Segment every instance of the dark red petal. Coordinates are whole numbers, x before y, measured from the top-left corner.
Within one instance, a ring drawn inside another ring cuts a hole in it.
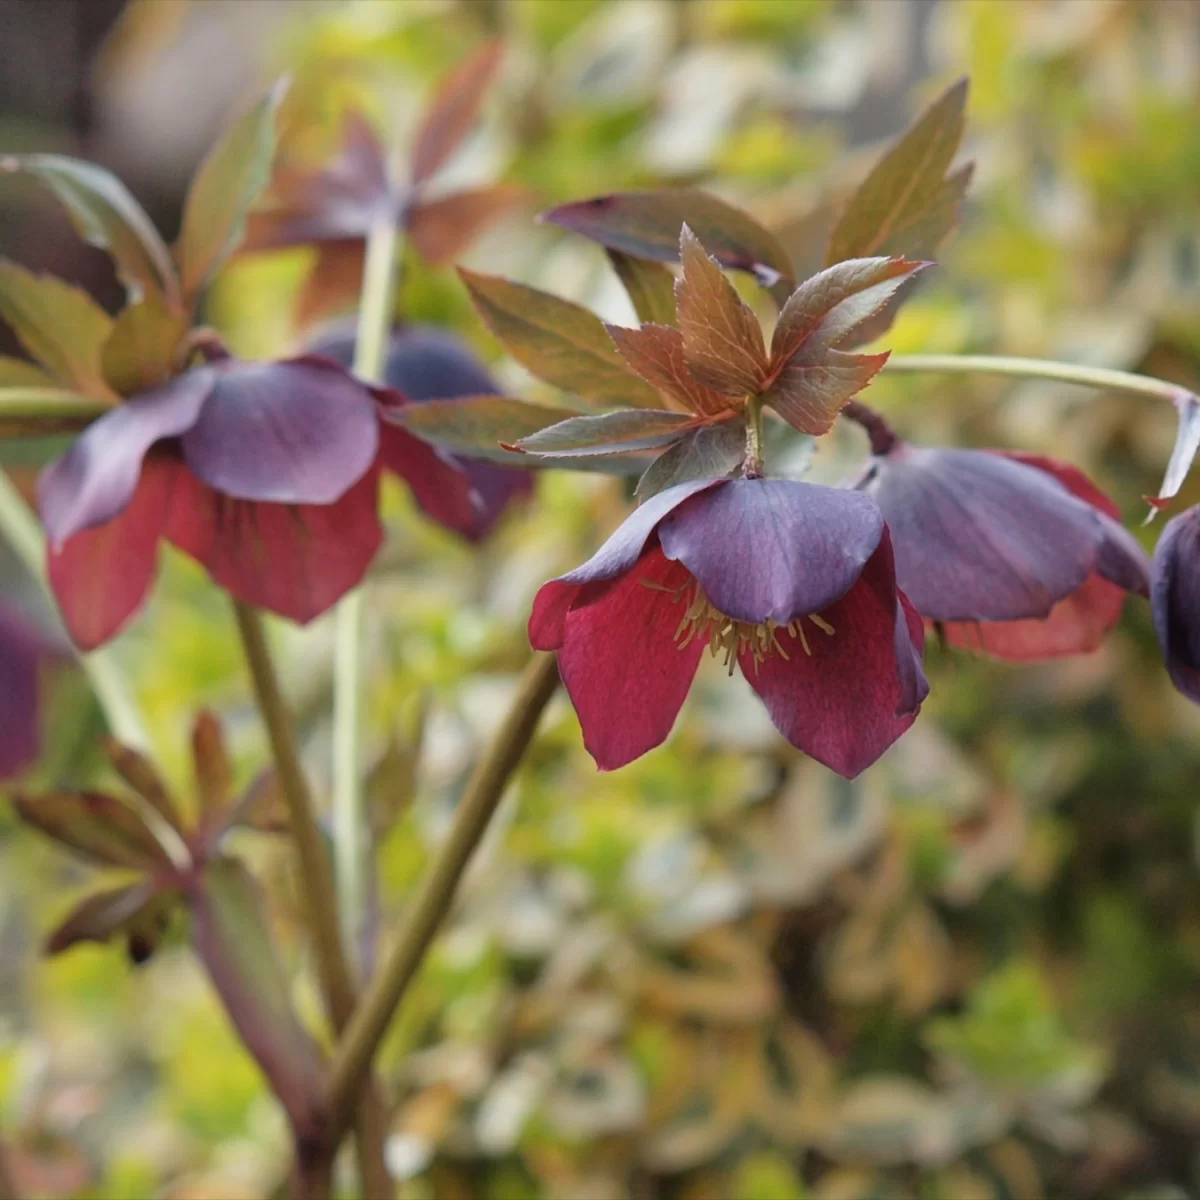
[[[1127,594],[1125,590],[1093,573],[1079,590],[1057,603],[1046,619],[1003,622],[947,622],[942,627],[944,638],[950,645],[987,654],[996,658],[1014,661],[1030,661],[1091,652],[1099,646],[1105,636],[1119,621]]]
[[[213,490],[186,471],[180,471],[180,481],[166,534],[170,541],[202,563],[216,582],[240,599],[304,624],[327,610],[361,580],[381,542],[382,532],[378,517],[378,471],[371,470],[339,500],[329,505],[285,505],[236,500]]]
[[[691,582],[687,570],[666,558],[657,546],[638,560],[620,580],[598,590],[598,598],[570,609],[564,617],[562,643],[558,653],[559,672],[580,720],[585,745],[601,770],[612,770],[628,763],[665,741],[688,692],[706,643],[698,638],[682,649],[673,640],[685,607],[673,593]]]
[[[107,523],[75,534],[58,549],[48,548],[47,560],[49,579],[71,638],[81,649],[90,650],[114,636],[143,604],[156,573],[158,540],[164,531],[179,483],[187,474],[176,459],[163,455],[145,459],[135,494],[119,515]]]
[[[50,541],[57,546],[80,531],[110,521],[129,503],[136,490],[145,456],[155,442],[181,434],[195,424],[215,382],[210,368],[199,368],[120,403],[89,426],[65,453],[46,467],[39,480],[39,508]]]
[[[829,636],[809,620],[800,623],[812,654],[806,654],[800,639],[780,629],[777,635],[789,658],[771,654],[756,665],[748,653],[738,657],[744,675],[765,704],[774,724],[790,743],[845,777],[852,778],[874,762],[911,724],[928,688],[918,658],[923,636],[920,620],[895,589],[890,550],[885,543],[849,592],[818,614],[836,630]]]
[[[873,499],[861,492],[782,480],[734,479],[680,505],[661,521],[659,536],[666,556],[680,560],[700,583],[713,606],[732,618],[756,623],[772,620],[786,625],[793,617],[821,610],[848,591],[879,546],[884,529],[883,517]]]
[[[1177,689],[1194,702],[1200,703],[1200,507],[1192,507],[1168,522],[1159,540],[1153,559],[1150,597],[1155,632],[1170,676]]]
[[[218,491],[239,499],[285,504],[329,504],[345,494],[370,469],[378,451],[378,423],[372,393],[336,363],[313,356],[278,362],[251,363],[235,361],[212,368],[216,382],[197,422],[180,438],[186,463],[197,477]]]
[[[469,475],[448,455],[399,426],[385,419],[380,424],[379,464],[405,481],[421,509],[431,518],[444,526],[471,538],[479,526],[482,504]]]

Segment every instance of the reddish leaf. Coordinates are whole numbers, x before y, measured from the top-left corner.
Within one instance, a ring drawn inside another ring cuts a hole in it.
[[[835,350],[815,349],[811,355],[803,348],[786,362],[765,394],[766,401],[791,425],[802,432],[815,436],[828,432],[843,405],[866,386],[887,360],[889,354],[855,355]]]
[[[365,243],[362,239],[321,243],[317,248],[317,257],[304,282],[296,299],[295,318],[297,326],[304,328],[353,307],[356,303],[361,291],[365,252]]]
[[[110,253],[118,273],[134,301],[161,293],[172,307],[177,306],[179,286],[170,254],[149,217],[121,181],[105,169],[87,161],[51,154],[11,155],[0,160],[0,172],[21,170],[31,173],[51,189],[66,208],[77,231],[90,244]]]
[[[225,745],[220,721],[214,713],[206,709],[197,714],[192,731],[192,750],[196,790],[199,806],[199,822],[206,826],[218,820],[229,807],[233,797],[233,772]]]
[[[582,454],[621,453],[649,449],[671,443],[695,425],[696,417],[683,413],[634,409],[617,411],[597,416],[578,416],[549,427],[521,440],[515,447],[526,453],[542,456],[576,457]]]
[[[503,43],[497,38],[485,44],[450,73],[440,84],[414,138],[411,156],[411,176],[414,184],[420,184],[429,178],[451,157],[477,118],[484,96],[500,65],[503,53]]]
[[[110,738],[105,741],[103,748],[112,768],[139,796],[165,819],[172,828],[182,835],[185,828],[181,817],[165,785],[151,762],[137,751]]]
[[[173,372],[177,350],[190,325],[188,317],[181,312],[170,310],[159,293],[150,293],[143,299],[127,306],[118,316],[101,352],[101,361],[105,379],[109,386],[120,395],[129,396],[165,381]]]
[[[744,457],[746,428],[744,417],[740,415],[734,419],[688,432],[657,459],[642,476],[635,492],[640,503],[666,488],[694,480],[725,477],[740,465]]]
[[[513,185],[502,184],[478,189],[456,192],[441,198],[416,204],[406,212],[406,229],[418,252],[428,263],[437,264],[448,262],[460,254],[482,229],[522,201],[526,195],[525,190]]]
[[[101,365],[101,349],[112,329],[112,320],[84,291],[51,276],[35,274],[11,262],[0,261],[0,315],[10,326],[27,351],[58,381],[85,394],[107,397],[113,395],[104,381]]]
[[[827,263],[877,255],[928,257],[953,226],[969,174],[961,171],[947,180],[946,173],[961,143],[968,83],[964,78],[947,89],[921,116],[877,164],[855,193],[832,233],[826,259]]]
[[[101,793],[83,792],[53,792],[37,795],[19,795],[14,798],[14,805],[23,820],[64,845],[102,864],[140,869],[170,867],[170,859],[140,815],[122,801]]]
[[[164,900],[153,882],[145,881],[139,883],[94,893],[80,901],[48,936],[44,945],[44,953],[53,956],[82,941],[107,942],[136,922],[149,910],[157,908]]]
[[[745,397],[757,392],[767,367],[761,327],[756,316],[738,295],[716,261],[710,257],[689,227],[685,225],[681,235],[682,275],[676,286],[678,318],[688,367],[697,380],[723,394],[734,397]]]
[[[675,275],[660,263],[637,258],[608,248],[606,253],[632,302],[640,322],[674,326],[676,320],[675,297]]]
[[[631,406],[655,408],[660,404],[655,390],[630,372],[598,317],[581,306],[539,290],[496,277],[476,274],[460,268],[460,273],[484,321],[514,357],[536,375],[554,385],[607,406]]]
[[[203,289],[242,240],[247,214],[267,184],[276,144],[275,119],[286,85],[282,80],[231,125],[199,166],[186,195],[177,252],[184,294],[190,301]]]
[[[791,262],[777,239],[750,216],[700,189],[680,189],[616,193],[557,207],[542,218],[633,257],[663,262],[679,261],[681,226],[687,224],[717,261],[727,268],[752,272],[761,285],[773,291],[781,285],[782,299],[792,290],[794,277]]]
[[[692,374],[686,361],[683,335],[676,328],[655,324],[646,324],[635,330],[612,325],[605,326],[621,354],[632,369],[659,391],[669,402],[673,401],[688,411],[709,415],[731,408],[730,399],[698,382]]]

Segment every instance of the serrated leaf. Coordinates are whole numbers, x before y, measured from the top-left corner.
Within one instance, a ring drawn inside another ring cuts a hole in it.
[[[635,330],[607,324],[606,329],[629,366],[654,387],[663,397],[688,411],[706,415],[712,415],[733,407],[730,399],[700,383],[692,374],[686,362],[683,335],[676,328],[647,323]]]
[[[113,321],[84,291],[52,276],[35,274],[11,262],[0,260],[0,316],[9,324],[24,347],[55,380],[85,394],[112,397],[104,380],[101,365],[101,350],[112,329]]]
[[[639,504],[668,487],[693,480],[725,477],[740,465],[745,455],[745,419],[740,417],[733,420],[691,431],[660,455],[641,477],[636,489]]]
[[[23,820],[64,845],[104,864],[140,869],[169,868],[171,860],[139,814],[122,801],[101,793],[85,792],[53,792],[37,795],[19,795],[14,798],[15,809]]]
[[[220,722],[214,713],[206,709],[197,714],[192,731],[192,754],[200,823],[206,826],[217,822],[230,806],[233,798],[233,772],[226,748]]]
[[[108,385],[121,396],[129,396],[163,382],[172,374],[177,350],[191,323],[185,313],[171,310],[159,293],[151,293],[141,300],[127,306],[118,316],[101,352],[102,369]]]
[[[93,893],[78,903],[47,937],[44,946],[44,953],[53,956],[83,941],[107,942],[126,929],[147,909],[154,906],[159,894],[154,882],[144,881],[122,887]]]
[[[410,159],[411,178],[414,184],[422,183],[432,176],[451,156],[459,146],[478,116],[483,99],[501,64],[504,46],[501,40],[493,39],[485,44],[452,71],[439,85],[414,137]]]
[[[186,195],[177,253],[185,298],[192,302],[241,241],[248,213],[268,182],[276,141],[275,119],[286,85],[281,80],[230,126],[199,166]]]
[[[652,323],[672,327],[676,321],[675,300],[675,275],[660,263],[637,258],[608,248],[606,254],[629,296],[639,320],[643,323]]]
[[[953,226],[959,201],[970,176],[961,171],[949,180],[945,176],[959,147],[963,133],[968,81],[963,78],[946,90],[879,161],[851,199],[831,235],[826,263],[878,255],[928,257]]]
[[[561,206],[544,215],[543,219],[587,237],[608,248],[636,257],[662,262],[679,261],[681,227],[686,223],[722,266],[752,273],[761,285],[784,299],[794,286],[793,268],[786,252],[776,238],[749,215],[700,189],[683,188],[657,191],[634,191],[617,193]]]
[[[172,799],[166,786],[151,761],[137,751],[118,742],[114,739],[106,739],[103,747],[107,758],[114,771],[174,829],[182,835],[185,829],[181,816]]]
[[[480,396],[452,400],[430,401],[406,406],[398,411],[393,419],[414,433],[452,453],[523,467],[555,466],[560,465],[504,449],[501,444],[512,445],[522,438],[569,418],[585,415],[575,411],[531,404],[506,397]],[[610,455],[592,459],[581,458],[564,461],[561,466],[571,469],[594,470],[623,475],[640,474],[648,464],[639,456]]]
[[[674,412],[632,409],[617,411],[596,416],[573,417],[520,440],[515,447],[526,453],[542,456],[573,457],[583,454],[622,453],[649,449],[669,444],[695,425],[696,419],[693,415]]]
[[[798,431],[815,436],[827,432],[844,404],[866,386],[887,360],[888,354],[859,355],[818,348],[810,355],[804,347],[789,359],[764,394],[766,402]]]
[[[716,261],[710,257],[689,227],[684,225],[680,243],[683,272],[676,284],[677,313],[688,370],[700,383],[730,397],[745,397],[756,393],[768,366],[761,327],[755,314],[738,295]]]
[[[37,389],[56,390],[53,378],[36,365],[23,359],[0,354],[0,390],[12,388],[21,389]]]
[[[79,432],[110,409],[109,403],[72,391],[51,387],[47,388],[0,388],[0,439],[28,437],[42,437],[53,434]]]
[[[606,406],[659,407],[656,391],[631,372],[597,316],[581,306],[539,290],[496,277],[476,274],[460,268],[459,272],[483,320],[514,357],[538,377],[558,387]]]
[[[24,170],[46,183],[65,207],[77,231],[88,243],[108,252],[114,261],[118,275],[133,300],[161,293],[172,308],[178,303],[179,285],[170,253],[147,213],[118,178],[97,164],[69,157],[47,154],[13,155],[0,160],[0,170]]]
[[[294,1011],[288,986],[265,923],[260,888],[239,862],[221,857],[208,864],[198,886],[190,890],[187,897],[192,916],[193,943],[242,1040],[253,1055],[286,1112],[300,1128],[313,1128],[321,1107],[324,1071],[321,1053]]]
[[[458,256],[484,228],[522,201],[526,195],[525,190],[514,185],[501,184],[488,187],[456,192],[432,201],[417,203],[405,211],[405,228],[417,251],[427,262],[436,265],[448,262]]]

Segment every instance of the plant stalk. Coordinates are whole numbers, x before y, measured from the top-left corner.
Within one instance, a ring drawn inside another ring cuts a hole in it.
[[[88,679],[113,737],[123,744],[142,751],[150,750],[149,737],[136,705],[109,650],[99,649],[86,653],[77,651],[77,658]],[[0,469],[0,532],[53,605],[57,608],[47,574],[45,541],[38,521],[6,472]]]
[[[1032,358],[980,355],[915,354],[890,356],[882,368],[886,373],[927,373],[988,374],[1044,380],[1081,386],[1143,395],[1175,403],[1191,393],[1182,386],[1148,376],[1103,368]]]
[[[745,451],[742,469],[743,476],[747,478],[760,478],[764,476],[763,429],[763,410],[764,402],[762,396],[755,396],[749,400],[746,406],[746,430]]]
[[[335,877],[344,944],[348,947],[352,962],[357,958],[367,907],[367,873],[365,869],[365,822],[362,811],[361,764],[362,695],[361,665],[364,594],[360,587],[344,597],[336,608],[333,686],[332,803]],[[389,216],[374,224],[367,241],[353,368],[357,376],[369,381],[379,381],[382,377],[391,325],[399,237],[396,220]]]
[[[456,811],[453,826],[409,908],[396,944],[367,990],[335,1052],[328,1102],[328,1118],[335,1137],[351,1120],[355,1100],[379,1044],[437,932],[449,912],[460,881],[495,812],[510,777],[529,745],[542,713],[559,683],[556,656],[538,651],[525,670],[507,716],[471,776]]]

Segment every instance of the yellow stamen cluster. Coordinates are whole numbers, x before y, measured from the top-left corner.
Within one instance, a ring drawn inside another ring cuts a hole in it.
[[[669,588],[648,580],[642,580],[643,586],[666,592],[675,600],[687,605],[672,639],[682,649],[698,639],[705,640],[713,658],[723,655],[723,663],[731,676],[739,656],[747,652],[752,656],[755,667],[774,652],[787,662],[790,657],[778,637],[781,629],[799,641],[806,655],[812,654],[801,620],[809,620],[827,636],[834,636],[835,628],[816,613],[798,617],[784,625],[771,620],[761,623],[751,623],[730,618],[712,605],[697,580],[693,578],[678,588]]]

